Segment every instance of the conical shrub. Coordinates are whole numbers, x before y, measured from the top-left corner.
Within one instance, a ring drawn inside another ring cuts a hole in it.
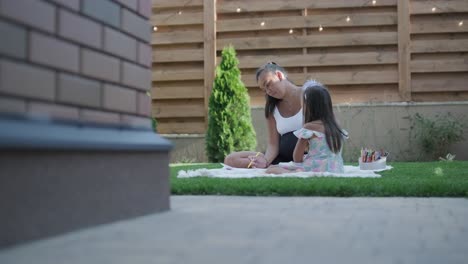
[[[256,135],[252,125],[250,106],[250,98],[247,90],[241,79],[241,73],[238,67],[239,62],[236,56],[235,49],[231,46],[223,48],[221,64],[216,68],[216,75],[214,81],[213,89],[209,99],[208,122],[208,129],[206,135],[206,152],[210,162],[222,162],[225,156],[234,151],[251,150],[255,149],[256,145]]]

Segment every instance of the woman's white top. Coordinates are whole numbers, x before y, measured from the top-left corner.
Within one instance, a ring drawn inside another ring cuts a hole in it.
[[[293,116],[285,118],[286,117],[281,116],[281,115],[277,107],[275,107],[273,115],[275,119],[276,123],[276,127],[279,134],[282,135],[286,133],[300,129],[303,125],[303,113],[302,108]]]

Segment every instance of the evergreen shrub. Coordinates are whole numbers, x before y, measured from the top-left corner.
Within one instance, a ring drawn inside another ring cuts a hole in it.
[[[256,148],[256,135],[252,123],[250,108],[250,98],[247,90],[241,79],[241,73],[238,67],[239,62],[236,56],[235,50],[232,46],[228,46],[223,49],[221,63],[216,69],[216,74],[212,91],[209,99],[208,120],[208,127],[206,135],[206,152],[210,162],[223,162],[225,157],[233,151],[252,150]]]

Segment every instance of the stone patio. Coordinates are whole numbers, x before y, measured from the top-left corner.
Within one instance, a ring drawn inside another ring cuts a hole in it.
[[[197,196],[171,196],[172,211],[86,229],[0,251],[0,264],[43,263],[159,263],[269,263],[393,263],[397,264],[412,263],[468,263],[468,199],[430,198],[371,198],[261,197]]]

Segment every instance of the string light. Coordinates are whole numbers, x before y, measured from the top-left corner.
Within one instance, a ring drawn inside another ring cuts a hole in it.
[[[459,26],[461,26],[459,27],[463,26],[463,20],[459,22],[458,25]]]
[[[241,8],[239,6],[236,10],[237,13],[240,13],[241,12]]]
[[[351,20],[349,16],[347,16],[346,21],[346,22],[350,22],[350,20]]]
[[[432,7],[432,12],[435,12],[437,10],[436,7]]]
[[[291,29],[289,30],[289,34],[291,34],[295,31],[292,29]]]
[[[259,24],[263,27],[265,24],[265,22],[263,21]]]
[[[322,25],[320,25],[318,30],[321,32],[322,30],[323,32],[323,28]]]
[[[158,28],[157,26],[153,26],[152,30],[155,32],[159,29]]]
[[[373,0],[372,3],[372,5],[376,5],[377,1],[375,0]]]
[[[177,14],[180,15],[182,14],[182,11],[180,9]]]

